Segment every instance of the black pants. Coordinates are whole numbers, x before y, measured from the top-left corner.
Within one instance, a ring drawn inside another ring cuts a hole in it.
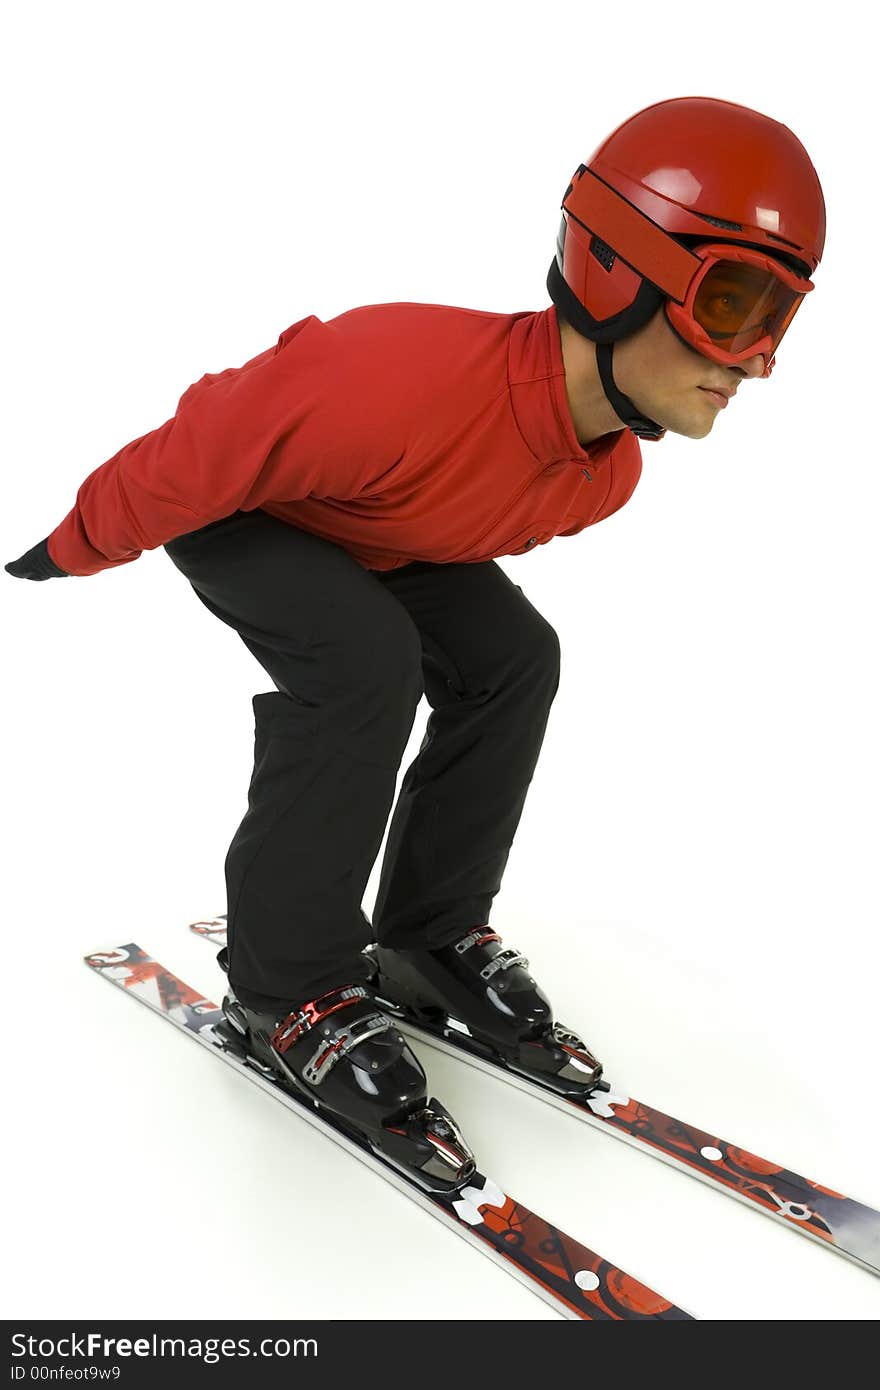
[[[539,753],[560,674],[557,634],[495,562],[444,565],[418,561],[389,572],[366,570],[342,547],[258,511],[242,511],[171,541],[164,548],[207,609],[237,632],[277,688],[254,696],[255,758],[246,811],[225,860],[231,983],[251,1007],[302,1001],[335,986],[366,978],[360,952],[373,933],[360,904],[387,825],[401,760],[423,692],[432,708],[420,751],[405,773],[389,831],[372,925],[377,940],[389,946],[444,945],[489,918]]]

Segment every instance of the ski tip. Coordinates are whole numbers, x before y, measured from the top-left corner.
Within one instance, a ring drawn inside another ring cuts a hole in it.
[[[85,954],[82,958],[85,964],[93,969],[101,970],[119,966],[147,961],[152,958],[136,943],[127,943],[113,948],[104,948]]]
[[[198,936],[212,940],[218,937],[225,935],[227,927],[227,913],[221,913],[212,918],[201,919],[189,923],[189,930]]]

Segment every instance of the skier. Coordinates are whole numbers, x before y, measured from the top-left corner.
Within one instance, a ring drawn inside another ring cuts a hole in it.
[[[634,492],[641,470],[639,439],[704,438],[743,380],[769,376],[783,335],[808,291],[824,247],[825,207],[818,176],[802,144],[786,126],[750,108],[714,98],[688,97],[657,102],[623,122],[576,171],[565,192],[546,310],[501,313],[410,302],[360,306],[327,321],[309,314],[243,366],[205,375],[184,392],[171,419],[123,448],[86,478],[66,519],[6,571],[30,579],[96,574],[162,545],[208,611],[237,632],[276,687],[254,696],[255,756],[247,809],[226,856],[229,987],[223,1010],[262,1064],[363,1133],[400,1135],[426,1115],[413,1164],[460,1181],[473,1165],[466,1145],[443,1107],[425,1110],[426,1075],[383,1004],[397,998],[427,1019],[448,1016],[494,1053],[570,1084],[594,1085],[602,1068],[558,1023],[526,960],[487,926],[560,681],[556,631],[494,561],[576,533],[619,510]],[[419,753],[406,771],[391,819],[372,924],[360,903],[388,821],[399,767],[422,694],[432,707]]]

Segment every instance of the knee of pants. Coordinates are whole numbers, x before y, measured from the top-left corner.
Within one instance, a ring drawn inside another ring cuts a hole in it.
[[[552,625],[540,613],[534,612],[529,617],[529,621],[520,626],[513,663],[517,678],[546,688],[552,699],[558,688],[561,664],[561,649],[559,637]]]

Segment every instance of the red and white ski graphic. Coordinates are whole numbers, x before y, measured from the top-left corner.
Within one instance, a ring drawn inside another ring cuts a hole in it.
[[[318,1128],[503,1267],[566,1318],[584,1320],[692,1320],[691,1315],[584,1246],[505,1193],[493,1180],[476,1171],[465,1187],[453,1193],[429,1192],[370,1146],[337,1127],[260,1068],[249,1064],[240,1042],[227,1032],[221,1010],[132,942],[85,956],[86,965],[189,1035],[309,1123]]]

